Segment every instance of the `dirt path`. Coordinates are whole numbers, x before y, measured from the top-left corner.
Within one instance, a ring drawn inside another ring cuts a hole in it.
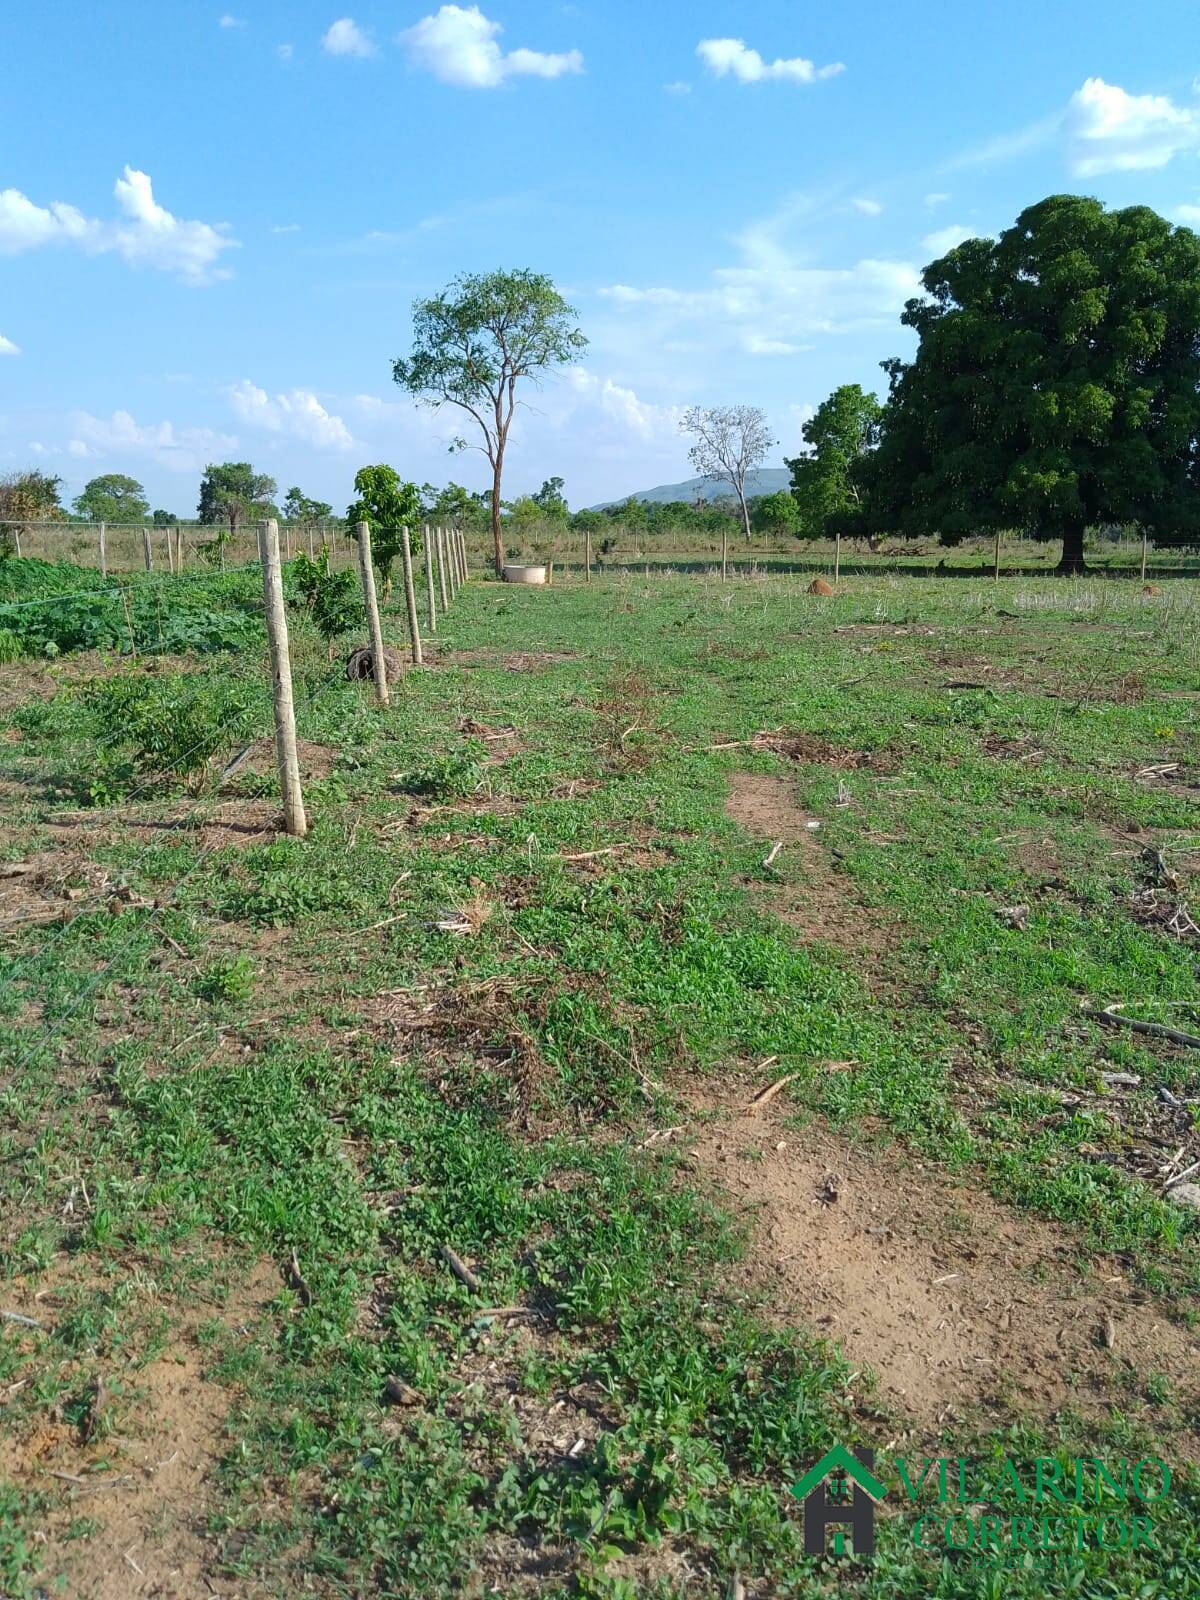
[[[1192,1416],[1200,1399],[1200,1338],[1173,1322],[1113,1256],[1084,1260],[1078,1236],[1068,1229],[1004,1206],[977,1185],[918,1162],[898,1147],[864,1149],[818,1125],[788,1130],[784,1097],[748,1112],[756,1086],[727,1088],[724,1099],[698,1098],[693,1163],[709,1180],[725,1189],[750,1226],[753,1247],[740,1270],[746,1289],[766,1292],[779,1320],[817,1330],[838,1342],[854,1365],[875,1371],[883,1400],[924,1431],[984,1412],[990,1422],[1026,1414],[1046,1419],[1067,1405],[1092,1413],[1144,1410],[1147,1378],[1161,1374],[1173,1400]],[[726,812],[765,844],[783,841],[780,869],[801,879],[758,891],[764,903],[806,939],[820,939],[855,953],[868,975],[897,933],[856,901],[852,886],[840,880],[787,775],[732,773]],[[1193,1432],[1173,1441],[1180,1454],[1200,1458],[1200,1437]],[[1156,1410],[1155,1425],[1170,1434],[1170,1422]]]
[[[989,1421],[1030,1413],[1045,1419],[1068,1404],[1086,1412],[1141,1410],[1149,1374],[1163,1374],[1174,1399],[1192,1413],[1200,1394],[1200,1336],[1175,1325],[1113,1257],[1081,1263],[1078,1242],[1066,1229],[1008,1209],[981,1190],[920,1165],[897,1148],[860,1150],[823,1128],[787,1129],[776,1101],[757,1114],[744,1112],[753,1090],[734,1106],[711,1102],[697,1106],[707,1120],[696,1128],[693,1159],[698,1170],[724,1189],[751,1225],[752,1248],[739,1270],[747,1289],[767,1289],[773,1316],[786,1323],[813,1328],[839,1342],[854,1365],[877,1373],[882,1397],[925,1429],[986,1411]],[[1176,1446],[1194,1459],[1200,1455],[1200,1438]]]

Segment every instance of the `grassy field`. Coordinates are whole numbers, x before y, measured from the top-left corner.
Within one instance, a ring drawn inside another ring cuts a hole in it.
[[[472,582],[383,713],[296,614],[293,645],[310,839],[277,836],[268,687],[246,575],[210,578],[177,637],[175,600],[137,591],[138,659],[72,652],[0,666],[2,752],[0,1253],[0,1595],[290,1596],[899,1597],[1200,1595],[1197,1215],[1168,1186],[1199,1159],[1200,1051],[1084,1015],[1110,1005],[1148,1023],[1200,1032],[1200,685],[1198,585],[854,575],[834,600],[809,597],[799,576],[733,582],[629,572],[539,590]],[[1155,1546],[981,1563],[913,1541],[889,1498],[873,1559],[805,1556],[792,1482],[834,1441],[912,1457],[1162,1457],[1174,1475]]]

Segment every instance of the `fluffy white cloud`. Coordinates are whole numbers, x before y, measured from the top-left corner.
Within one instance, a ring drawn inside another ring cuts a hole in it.
[[[1200,117],[1194,109],[1178,106],[1164,95],[1134,95],[1098,77],[1088,79],[1069,101],[1065,124],[1068,137],[1068,162],[1074,175],[1088,177],[1111,171],[1152,169],[1164,166],[1177,154],[1200,148]]]
[[[615,383],[611,378],[599,376],[584,368],[575,367],[568,370],[567,383],[577,401],[586,401],[589,409],[599,412],[602,417],[646,441],[652,441],[665,435],[674,437],[682,411],[680,407],[657,405],[641,400],[632,388]],[[580,410],[577,404],[570,409],[573,416]]]
[[[961,224],[951,224],[923,236],[921,242],[922,248],[929,253],[931,259],[942,256],[966,239],[978,235],[978,231]]]
[[[172,471],[191,473],[201,469],[209,460],[237,448],[237,438],[206,428],[179,428],[169,421],[140,426],[129,412],[117,409],[109,418],[101,418],[82,411],[72,413],[70,423],[73,435],[67,447],[70,454],[82,458],[110,456],[126,459],[148,459]]]
[[[218,26],[223,29],[237,29],[245,26],[245,19],[237,17],[229,13],[221,14],[218,20]]]
[[[699,41],[695,53],[716,76],[734,75],[740,82],[749,83],[770,80],[785,80],[800,83],[810,83],[835,76],[844,71],[844,63],[834,63],[818,68],[813,61],[802,57],[780,58],[768,63],[758,51],[749,47],[740,38],[716,38]]]
[[[674,80],[663,85],[664,92],[676,96],[684,96],[690,94],[692,89],[691,83],[685,80]]]
[[[931,210],[941,205],[951,197],[947,192],[936,191],[926,194],[924,198],[924,204],[926,208]]]
[[[20,346],[0,333],[0,356],[14,356],[20,354]]]
[[[875,199],[867,197],[854,197],[851,202],[852,207],[861,214],[869,216],[876,216],[881,214],[884,208],[881,202]]]
[[[920,291],[918,268],[906,261],[865,258],[845,267],[814,265],[803,245],[812,204],[802,195],[785,202],[775,214],[751,224],[735,239],[740,259],[713,272],[710,283],[698,288],[614,285],[600,291],[603,298],[619,311],[623,324],[637,318],[637,345],[658,348],[679,339],[684,329],[702,330],[709,347],[728,346],[749,355],[780,354],[818,334],[836,333],[893,320],[907,299]]]
[[[583,71],[583,55],[576,49],[561,53],[545,53],[521,47],[505,54],[496,40],[503,26],[485,16],[477,5],[463,6],[448,3],[398,36],[412,66],[428,72],[444,83],[471,88],[494,88],[511,76],[533,76],[550,79]]]
[[[375,54],[375,45],[366,33],[349,16],[333,22],[321,39],[322,48],[331,55],[365,58]]]
[[[354,448],[356,443],[343,418],[327,411],[313,391],[295,388],[272,396],[247,379],[241,379],[229,389],[229,402],[236,416],[248,425],[276,434],[285,434],[318,450],[344,451]]]
[[[171,273],[190,285],[204,285],[230,274],[218,264],[221,253],[236,246],[221,227],[202,222],[180,220],[155,201],[149,175],[127,166],[113,188],[121,216],[109,222],[87,217],[73,206],[56,201],[40,207],[15,188],[0,191],[0,253],[15,253],[52,244],[75,245],[90,254],[116,252],[131,265],[147,266]]]
[[[294,46],[287,41],[276,46],[275,52],[277,56],[282,62],[286,63],[291,61],[294,53]]]
[[[1176,207],[1174,214],[1178,221],[1191,228],[1200,228],[1200,204],[1189,204],[1185,203]]]

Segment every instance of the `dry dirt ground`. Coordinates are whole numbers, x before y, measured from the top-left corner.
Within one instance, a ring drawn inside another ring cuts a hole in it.
[[[17,1484],[34,1491],[61,1486],[67,1497],[46,1513],[37,1533],[44,1575],[61,1577],[59,1592],[73,1600],[254,1600],[258,1588],[214,1575],[212,1542],[205,1532],[206,1509],[213,1497],[211,1474],[230,1444],[224,1427],[237,1394],[205,1376],[206,1361],[196,1330],[217,1318],[233,1331],[256,1324],[281,1286],[277,1268],[263,1263],[215,1306],[192,1308],[175,1322],[167,1350],[144,1366],[122,1375],[120,1398],[96,1394],[90,1417],[81,1425],[57,1419],[20,1440],[5,1468]],[[44,1322],[52,1322],[61,1299],[69,1299],[69,1284],[55,1285],[53,1274],[42,1274],[36,1296],[16,1280],[5,1297],[11,1308]],[[84,1519],[93,1527],[85,1540],[77,1536]]]
[[[896,1416],[897,1438],[985,1413],[990,1422],[1025,1414],[1046,1420],[1066,1406],[1093,1413],[1117,1409],[1151,1370],[1164,1375],[1187,1412],[1200,1400],[1200,1336],[1185,1330],[1111,1257],[1081,1262],[1077,1240],[1063,1228],[1005,1207],[979,1186],[924,1167],[897,1146],[865,1149],[816,1124],[788,1127],[785,1092],[754,1104],[763,1085],[750,1082],[726,1088],[722,1097],[694,1096],[693,1166],[725,1192],[749,1226],[753,1246],[738,1271],[747,1290],[766,1294],[774,1316],[792,1325],[813,1327],[840,1343],[855,1366],[876,1372],[880,1398]],[[874,921],[848,891],[786,776],[741,772],[732,774],[727,812],[768,849],[782,843],[792,881],[761,891],[762,901],[808,940],[819,939],[855,956],[870,979],[873,964],[894,941],[898,929]],[[1180,1451],[1200,1458],[1200,1438],[1179,1440]]]

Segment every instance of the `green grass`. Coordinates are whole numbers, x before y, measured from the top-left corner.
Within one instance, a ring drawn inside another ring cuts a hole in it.
[[[0,1382],[15,1439],[47,1417],[73,1417],[98,1374],[117,1394],[114,1426],[137,1428],[137,1376],[216,1281],[231,1292],[257,1261],[278,1264],[278,1293],[251,1327],[205,1323],[206,1364],[234,1397],[208,1536],[214,1565],[276,1594],[395,1595],[504,1594],[721,1596],[737,1570],[764,1595],[1177,1595],[1200,1590],[1192,1486],[1185,1472],[1160,1555],[1091,1556],[1075,1577],[1020,1568],[997,1579],[914,1555],[888,1520],[875,1563],[839,1568],[805,1559],[787,1483],[834,1438],[878,1439],[887,1423],[835,1348],[772,1331],[727,1284],[739,1231],[651,1130],[672,1122],[685,1088],[776,1057],[796,1112],[872,1138],[891,1131],[930,1161],[1073,1229],[1081,1255],[1114,1250],[1178,1306],[1200,1286],[1196,1225],[1137,1174],[1142,1131],[1127,1128],[1099,1076],[1114,1067],[1140,1075],[1138,1114],[1154,1118],[1156,1086],[1194,1096],[1200,1057],[1095,1028],[1078,1009],[1124,1001],[1135,1015],[1187,1027],[1200,1008],[1196,947],[1133,915],[1150,842],[1185,882],[1200,862],[1197,591],[1181,582],[1150,602],[1128,584],[860,578],[836,601],[811,601],[798,581],[735,584],[634,576],[545,591],[470,585],[439,632],[437,669],[405,677],[381,714],[298,617],[294,650],[301,737],[333,752],[330,772],[307,785],[311,838],[233,844],[172,823],[216,814],[221,762],[269,720],[269,696],[254,650],[215,673],[167,671],[137,705],[184,704],[200,736],[228,729],[207,774],[192,775],[150,715],[148,752],[73,685],[14,714],[20,738],[4,745],[7,859],[48,851],[86,889],[65,926],[7,930],[0,1043],[14,1068],[0,1094],[0,1268],[8,1277],[53,1272],[62,1307],[40,1334],[0,1326]],[[774,869],[723,809],[737,767],[788,777],[849,897],[901,931],[872,965],[775,921],[755,890],[798,873],[786,850]],[[1153,1429],[1174,1397],[1147,1363],[1147,1419],[952,1437],[980,1455],[1158,1444]],[[19,1596],[39,1592],[38,1517],[57,1484],[0,1489],[0,1588]],[[752,750],[746,740],[779,727],[882,758],[848,771]],[[254,805],[273,790],[269,767],[227,779],[220,795]],[[446,1269],[444,1246],[475,1266],[478,1295]],[[383,1403],[389,1376],[417,1390],[419,1406]],[[117,757],[131,764],[124,784],[95,787]],[[463,937],[438,926],[463,913],[479,931]],[[480,1319],[479,1308],[513,1305],[523,1319]],[[65,818],[87,818],[67,853]],[[1023,928],[996,914],[1022,904]]]

